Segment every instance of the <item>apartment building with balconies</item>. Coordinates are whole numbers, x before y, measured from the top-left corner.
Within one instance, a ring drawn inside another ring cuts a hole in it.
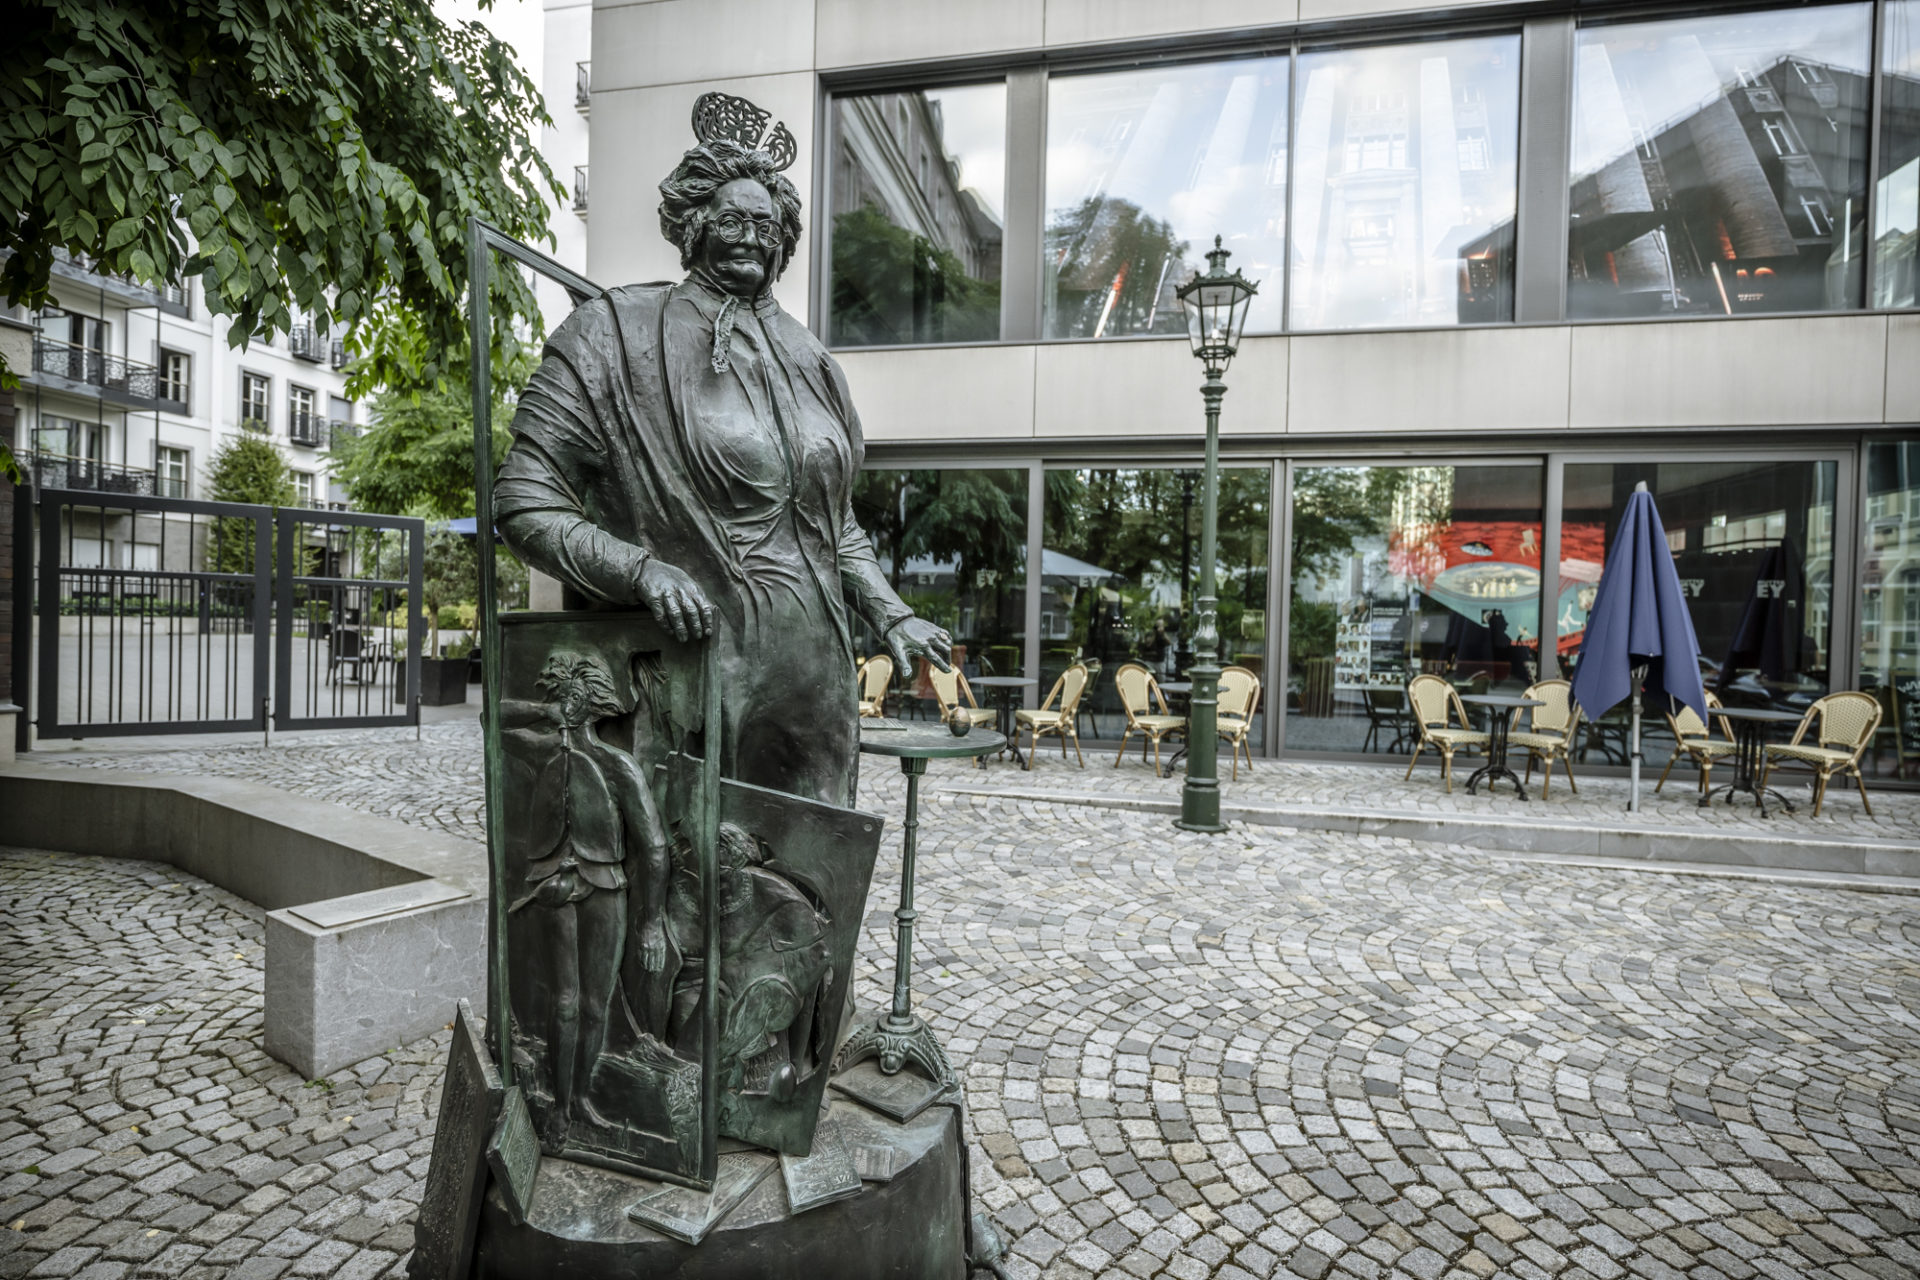
[[[318,506],[346,503],[346,494],[328,477],[326,453],[336,436],[356,431],[361,411],[345,396],[344,345],[305,319],[273,340],[230,347],[227,319],[208,314],[198,280],[157,291],[103,272],[88,262],[63,256],[54,266],[51,303],[37,313],[9,313],[32,328],[32,360],[18,371],[16,448],[33,484],[44,487],[189,498],[208,498],[206,472],[223,441],[244,430],[272,441],[287,460],[302,500]],[[154,550],[108,532],[96,534],[74,553],[110,567],[134,567]]]

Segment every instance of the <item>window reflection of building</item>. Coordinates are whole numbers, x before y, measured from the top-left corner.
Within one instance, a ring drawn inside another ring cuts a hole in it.
[[[1880,698],[1886,723],[1866,761],[1872,774],[1909,777],[1920,774],[1920,442],[1874,441],[1865,448],[1866,498],[1862,516],[1859,686]]]
[[[1880,178],[1876,190],[1876,235],[1872,305],[1879,307],[1911,307],[1920,301],[1920,289],[1916,288],[1916,259],[1920,252],[1920,0],[1890,0],[1883,12]]]
[[[1295,184],[1296,247],[1291,323],[1298,329],[1495,321],[1511,317],[1511,246],[1515,190],[1518,42],[1509,36],[1484,39],[1301,55]]]
[[[1870,78],[1866,73],[1871,6],[1855,4],[1827,9],[1820,41],[1798,46],[1793,33],[1772,29],[1757,15],[1725,20],[1694,18],[1581,31],[1577,48],[1569,312],[1578,317],[1832,309],[1859,305]],[[1858,58],[1849,65],[1828,64],[1823,57]],[[1852,222],[1840,225],[1834,211],[1848,209]]]
[[[1005,86],[997,84],[936,91],[845,96],[833,100],[834,159],[829,197],[833,218],[833,339],[838,345],[985,340],[998,337],[1003,228],[994,201],[977,189],[947,135],[956,126],[997,140],[975,163],[997,186],[1004,155]]]
[[[1285,221],[1287,60],[1264,58],[1052,78],[1048,88],[1045,265],[1046,332],[1055,338],[1184,332],[1185,321],[1173,292],[1201,266],[1199,255],[1217,230],[1227,230],[1235,267],[1264,288],[1249,313],[1248,332],[1271,332],[1280,328],[1280,272]]]
[[[999,217],[973,188],[962,185],[961,163],[946,150],[942,105],[924,93],[857,96],[838,99],[838,164],[831,200],[836,213],[872,206],[882,210],[891,223],[923,237],[960,258],[970,276],[979,279],[998,279],[1003,233]]]

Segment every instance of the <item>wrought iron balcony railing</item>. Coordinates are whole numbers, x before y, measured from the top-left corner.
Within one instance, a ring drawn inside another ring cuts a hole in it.
[[[574,177],[573,211],[584,217],[588,210],[588,165],[575,166]]]
[[[329,422],[329,437],[332,448],[339,449],[346,440],[358,439],[363,429],[359,424],[346,420],[336,419]]]
[[[140,403],[150,408],[158,395],[158,371],[154,366],[130,360],[118,355],[43,337],[34,339],[33,362],[34,372],[97,388],[117,400]]]
[[[313,325],[294,325],[289,332],[289,351],[297,358],[314,363],[326,363],[329,355],[326,342],[318,336]]]
[[[590,77],[590,61],[578,61],[576,65],[576,109],[582,112],[589,111],[591,98]]]
[[[311,412],[290,411],[288,422],[288,438],[292,444],[310,447],[318,447],[323,443],[325,420],[320,416]]]
[[[331,341],[330,354],[330,364],[335,371],[343,369],[348,361],[348,356],[343,339],[335,339]]]
[[[240,407],[237,425],[243,430],[264,434],[271,434],[266,407],[260,404],[243,402]]]
[[[35,450],[27,456],[27,469],[36,488],[56,488],[108,493],[149,495],[155,492],[155,472],[101,461],[97,459]]]

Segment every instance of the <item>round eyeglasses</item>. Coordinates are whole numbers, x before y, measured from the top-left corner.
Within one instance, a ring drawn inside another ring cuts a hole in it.
[[[760,219],[733,212],[726,212],[713,219],[710,224],[722,240],[730,244],[738,244],[753,236],[762,245],[770,249],[776,249],[781,246],[783,235],[781,224],[777,219]]]

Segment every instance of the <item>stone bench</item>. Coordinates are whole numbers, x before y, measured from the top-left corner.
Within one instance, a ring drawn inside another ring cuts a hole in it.
[[[459,998],[484,1007],[488,870],[484,846],[242,780],[18,763],[0,767],[0,841],[10,846],[162,862],[217,885],[265,910],[264,1049],[312,1080],[440,1029],[451,1021]]]

